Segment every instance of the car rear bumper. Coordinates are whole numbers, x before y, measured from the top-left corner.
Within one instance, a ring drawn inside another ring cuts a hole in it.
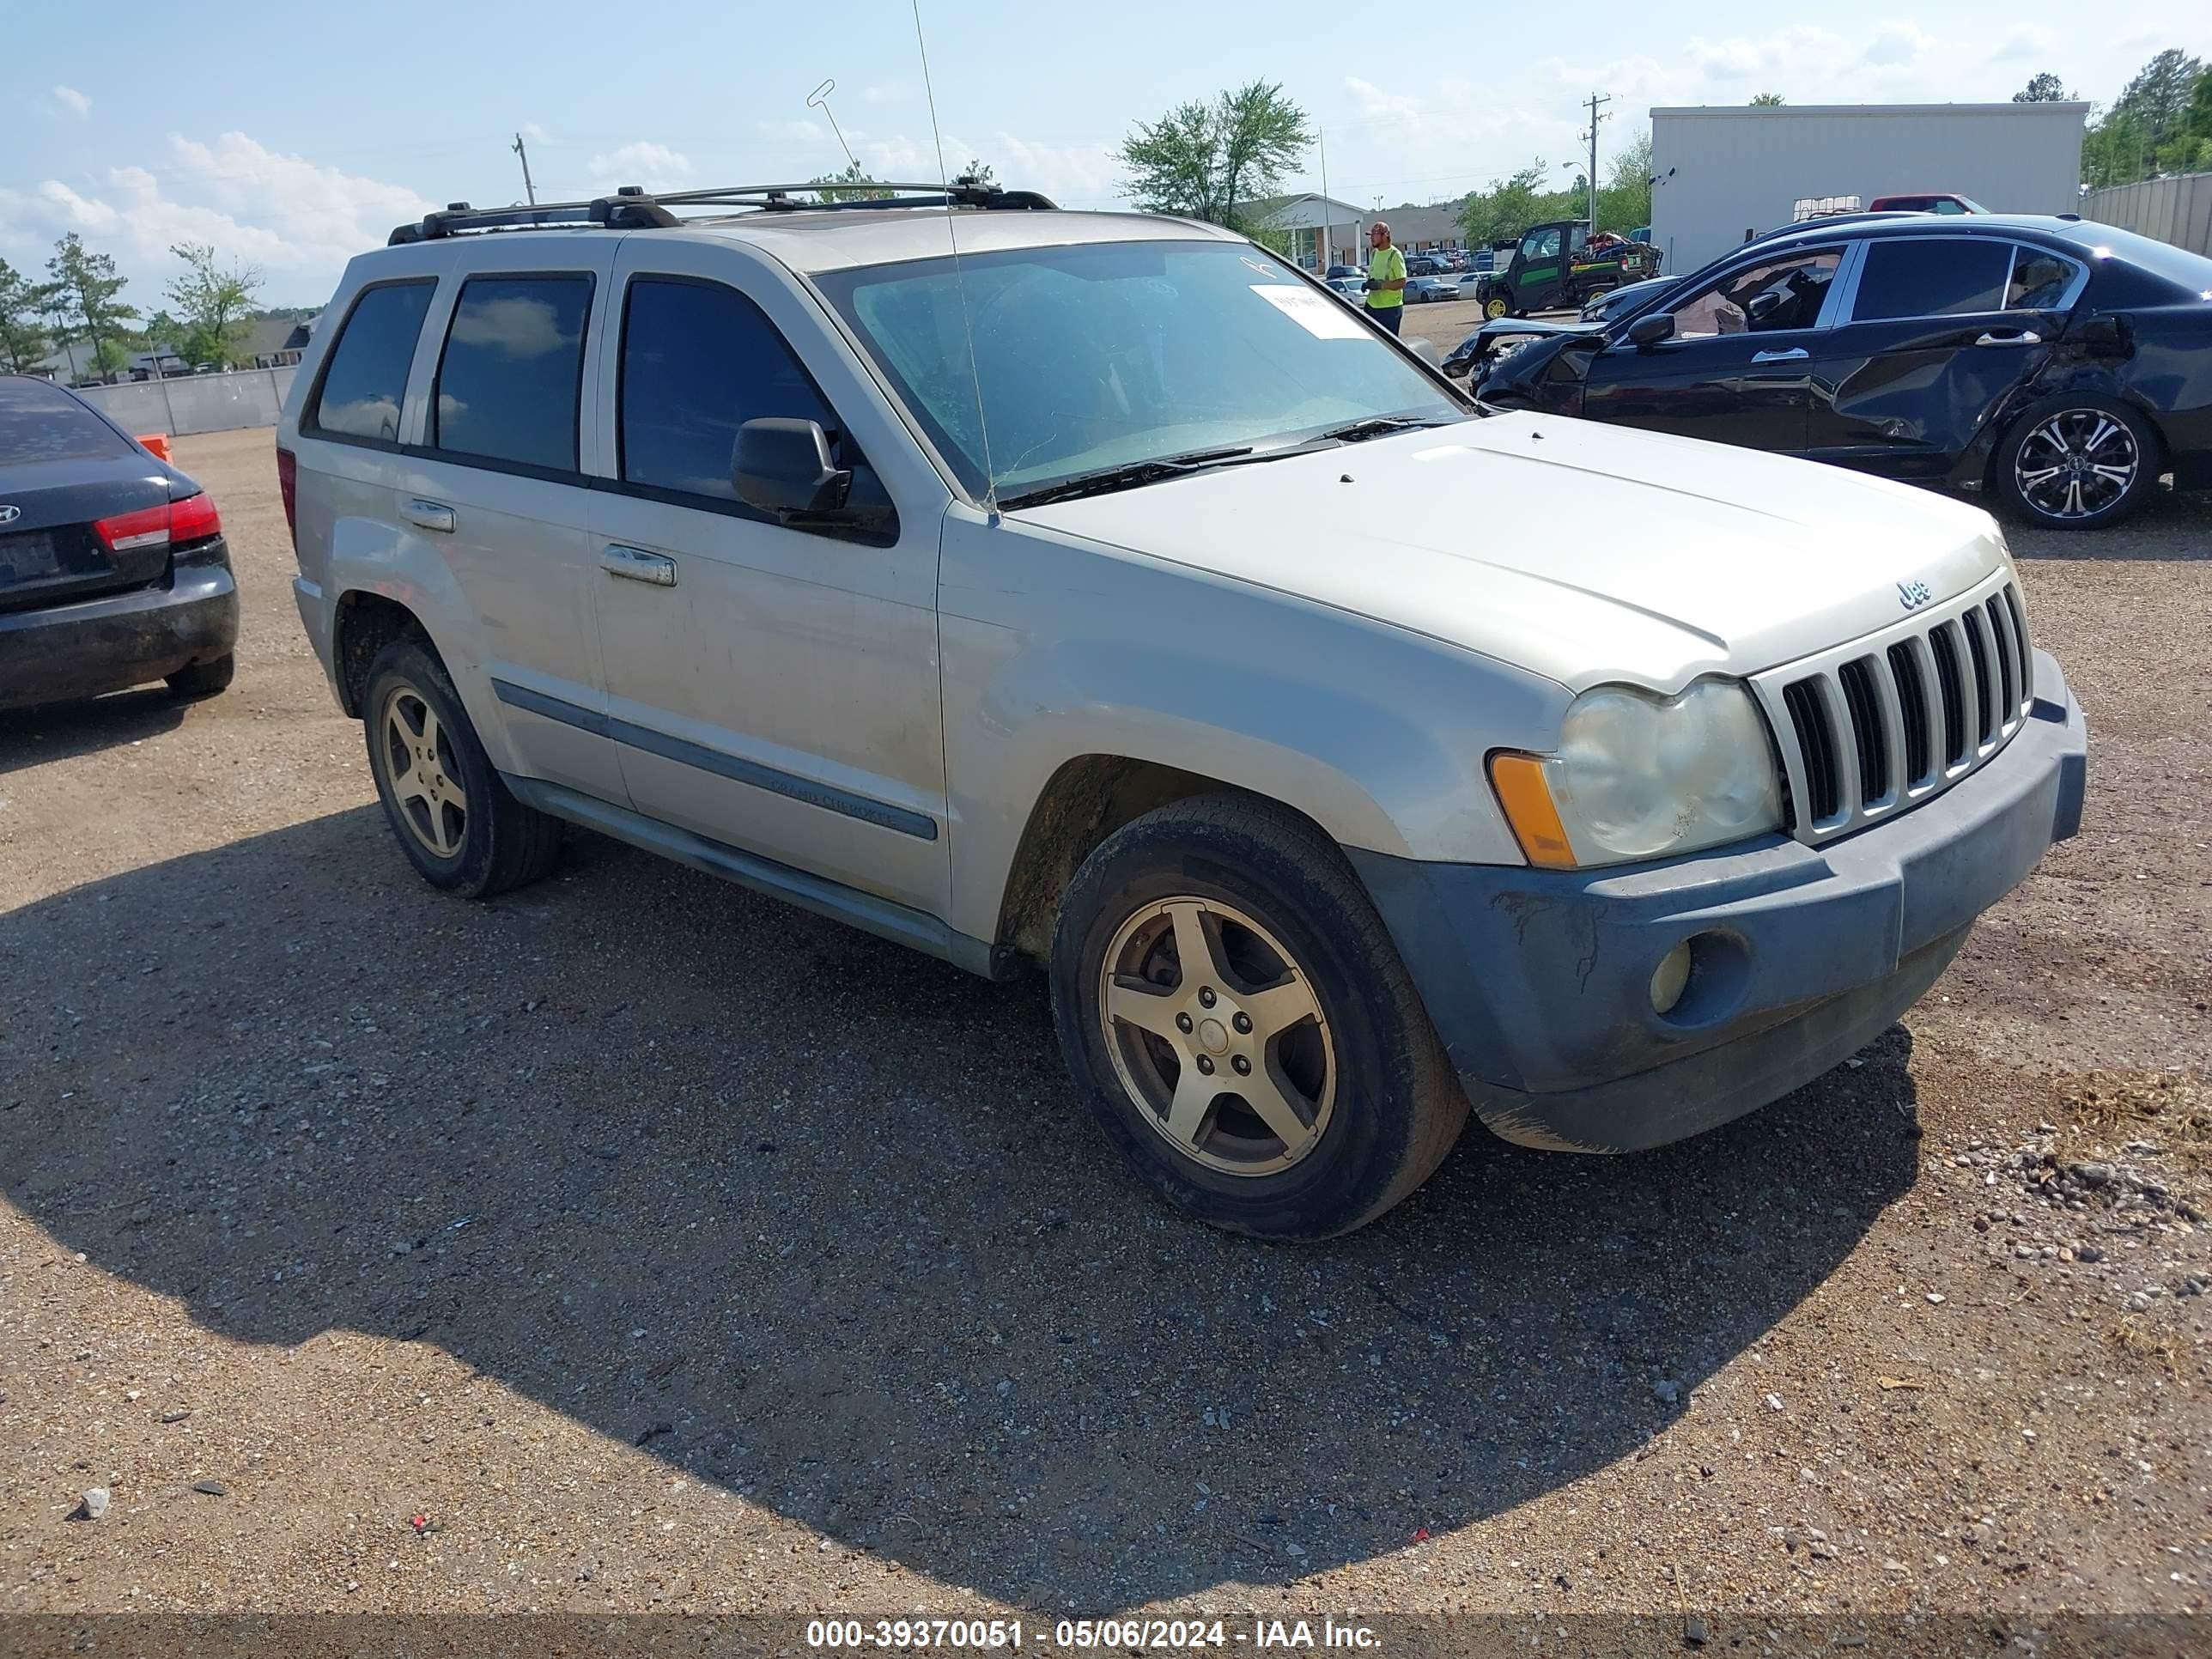
[[[212,560],[203,551],[199,562],[178,563],[165,584],[31,611],[0,614],[0,709],[83,699],[161,679],[191,665],[222,657],[234,648],[239,629],[239,598],[226,550],[218,547]]]
[[[1750,1111],[1819,1075],[1874,1038],[1923,994],[1962,944],[1975,918],[2023,879],[2051,843],[2077,831],[2087,769],[2082,714],[2054,661],[2039,653],[2033,714],[2005,751],[1950,789],[1896,818],[1815,850],[1778,836],[1752,847],[1650,865],[1582,872],[1422,863],[1354,850],[1351,854],[1389,927],[1475,1109],[1492,1130],[1516,1142],[1564,1150],[1626,1152],[1678,1139]],[[1691,940],[1695,964],[1680,1001],[1665,1016],[1654,1011],[1650,984],[1662,957]]]

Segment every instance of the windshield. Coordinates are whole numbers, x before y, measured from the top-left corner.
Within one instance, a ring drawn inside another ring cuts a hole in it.
[[[852,326],[972,494],[1029,492],[1083,474],[1233,445],[1256,447],[1300,439],[1374,416],[1402,416],[1442,422],[1468,414],[1352,310],[1249,245],[1218,241],[1145,240],[1031,248],[961,257],[957,269],[950,257],[822,274],[817,283]]]

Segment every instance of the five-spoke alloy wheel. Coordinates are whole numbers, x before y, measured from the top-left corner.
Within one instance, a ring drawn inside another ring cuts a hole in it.
[[[1338,848],[1310,823],[1267,803],[1219,794],[1179,801],[1144,814],[1109,836],[1085,860],[1062,899],[1050,958],[1055,1021],[1076,1083],[1110,1138],[1178,1207],[1215,1224],[1273,1238],[1319,1238],[1352,1231],[1408,1195],[1445,1156],[1464,1124],[1468,1105],[1380,918]]]

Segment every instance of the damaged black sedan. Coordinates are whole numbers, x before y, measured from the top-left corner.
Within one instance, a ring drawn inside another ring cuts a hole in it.
[[[1804,456],[1905,480],[1983,489],[2020,519],[2081,530],[2112,525],[2141,506],[2169,473],[2177,490],[2212,489],[2212,259],[2105,225],[2069,219],[1990,215],[1813,223],[1751,243],[1602,323],[1551,324],[1499,319],[1480,327],[1446,362],[1486,403],[1622,423]]]

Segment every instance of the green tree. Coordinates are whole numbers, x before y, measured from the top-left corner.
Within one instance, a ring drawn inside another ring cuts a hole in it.
[[[1646,131],[1634,137],[1613,156],[1608,178],[1599,191],[1598,222],[1591,228],[1626,231],[1651,222],[1653,153],[1651,135]]]
[[[1747,102],[1751,107],[1779,107],[1784,106],[1786,100],[1783,94],[1768,92],[1762,92],[1753,96]]]
[[[46,284],[34,284],[0,258],[0,367],[19,374],[36,368],[52,349],[50,330],[44,319],[52,308],[52,297]]]
[[[2171,47],[2158,53],[2130,81],[2114,106],[2114,115],[2124,113],[2142,125],[2154,148],[2181,133],[2197,82],[2205,71],[2202,61]]]
[[[884,199],[893,195],[855,161],[838,173],[817,176],[808,182],[817,187],[817,198],[823,203],[853,200]]]
[[[1176,214],[1243,230],[1269,228],[1260,204],[1277,191],[1283,174],[1299,166],[1314,133],[1302,108],[1284,95],[1279,84],[1255,81],[1233,92],[1223,91],[1211,105],[1194,100],[1170,109],[1158,122],[1139,122],[1122,145],[1120,156],[1130,172],[1124,192],[1146,210]]]
[[[2064,88],[2061,78],[2056,74],[2042,71],[2032,77],[2022,90],[2013,94],[2012,102],[2019,103],[2059,102],[2070,100],[2072,96]]]
[[[956,177],[955,182],[963,182],[983,187],[995,187],[997,184],[993,167],[979,158],[971,157],[967,164]]]
[[[173,246],[170,252],[185,265],[185,273],[169,282],[166,294],[180,314],[181,333],[174,349],[191,363],[212,362],[228,368],[244,339],[254,299],[263,283],[263,274],[258,267],[234,264],[220,268],[213,246],[188,241]]]
[[[1587,198],[1577,198],[1572,192],[1545,188],[1551,170],[1539,160],[1504,179],[1493,179],[1485,189],[1470,193],[1461,204],[1459,218],[1470,246],[1478,248],[1516,236],[1529,224],[1577,216]]]
[[[119,299],[126,280],[117,273],[112,257],[88,251],[76,232],[62,236],[48,264],[64,322],[62,337],[65,343],[87,344],[91,348],[94,365],[103,374],[127,367],[137,310]]]

